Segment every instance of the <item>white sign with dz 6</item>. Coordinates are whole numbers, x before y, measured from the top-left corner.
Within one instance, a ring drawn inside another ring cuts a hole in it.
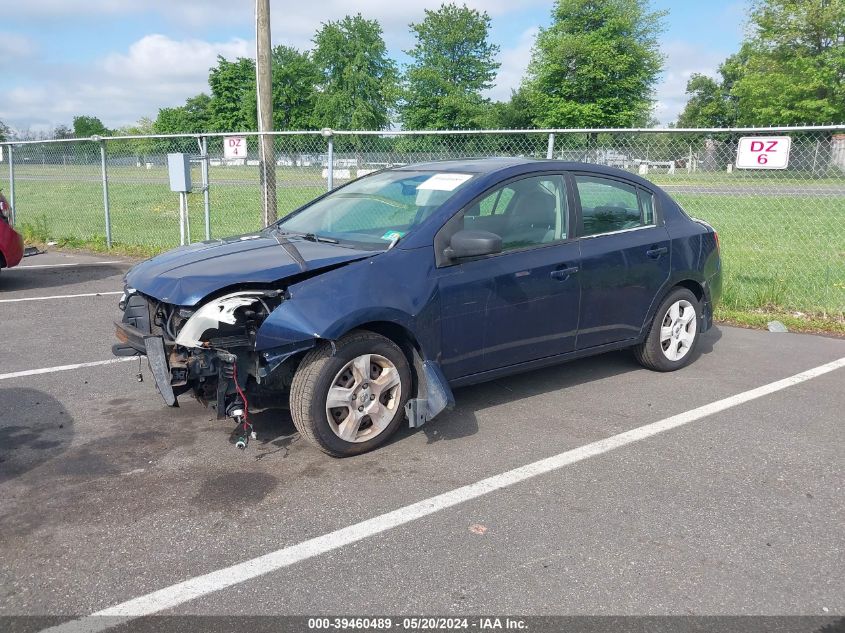
[[[778,137],[769,136],[765,137],[744,137],[740,139],[737,152],[736,167],[740,169],[784,169],[788,167],[791,144],[791,137],[787,136]]]

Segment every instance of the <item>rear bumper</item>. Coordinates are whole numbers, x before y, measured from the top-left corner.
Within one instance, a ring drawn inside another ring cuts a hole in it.
[[[0,220],[0,253],[3,261],[0,261],[0,267],[5,267],[10,268],[16,266],[21,261],[24,251],[24,242],[22,236],[19,234],[3,220]]]
[[[713,317],[715,306],[721,299],[722,291],[722,274],[720,270],[710,276],[704,285],[704,303],[702,311],[702,332],[711,328],[713,324]]]

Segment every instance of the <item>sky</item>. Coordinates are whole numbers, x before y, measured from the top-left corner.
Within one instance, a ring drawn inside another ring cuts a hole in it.
[[[255,55],[254,2],[245,0],[0,0],[0,120],[15,129],[45,132],[60,124],[70,125],[75,114],[98,116],[108,127],[121,127],[145,117],[155,118],[159,108],[184,104],[185,99],[208,89],[207,76],[218,54],[228,58]],[[660,43],[666,65],[656,90],[655,118],[663,125],[675,120],[685,103],[685,83],[692,73],[714,74],[719,64],[738,49],[743,34],[747,0],[652,0],[653,9],[669,11]],[[425,9],[436,9],[443,0],[319,0],[312,2],[271,1],[272,43],[310,49],[312,36],[322,23],[355,12],[380,22],[389,52],[402,65],[414,41],[407,24],[423,20]],[[506,101],[524,73],[538,29],[550,24],[552,0],[466,0],[467,6],[488,12],[492,19],[491,40],[500,46],[498,77],[488,96]]]

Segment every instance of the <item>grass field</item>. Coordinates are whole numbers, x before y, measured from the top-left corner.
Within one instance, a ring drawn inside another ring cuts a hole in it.
[[[796,311],[837,315],[845,315],[845,197],[807,197],[789,196],[676,194],[676,198],[691,215],[706,220],[719,232],[725,276],[723,307],[730,309],[777,308]]]
[[[765,186],[756,187],[753,180],[712,173],[709,179],[690,178],[685,172],[680,178],[654,175],[656,181],[666,184],[701,184],[726,187],[724,193],[672,193],[690,214],[710,222],[720,233],[725,274],[723,313],[742,316],[757,312],[790,314],[801,312],[841,325],[845,318],[845,195],[767,195]],[[98,249],[105,249],[103,198],[99,170],[93,167],[23,166],[17,170],[16,201],[18,222],[31,242],[55,241],[60,244]],[[166,172],[161,168],[111,167],[109,192],[114,249],[131,254],[150,255],[179,244],[178,197],[166,186]],[[211,229],[214,237],[250,232],[261,227],[260,194],[256,167],[227,167],[211,169]],[[318,168],[277,171],[278,210],[281,217],[326,190]],[[202,195],[192,194],[189,201],[192,240],[204,239]],[[843,185],[842,178],[795,181],[766,179],[779,185],[803,184],[816,188]],[[199,171],[194,171],[195,184],[199,182]]]

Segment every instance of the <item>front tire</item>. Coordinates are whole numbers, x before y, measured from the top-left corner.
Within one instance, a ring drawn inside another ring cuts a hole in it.
[[[390,339],[368,331],[354,331],[339,339],[333,346],[324,342],[304,356],[293,378],[290,395],[290,408],[294,424],[300,433],[322,451],[336,457],[352,456],[372,450],[387,440],[398,428],[404,416],[404,406],[411,393],[411,374],[407,360],[401,349]]]
[[[675,288],[660,304],[644,341],[633,349],[636,360],[645,367],[657,371],[665,372],[680,369],[692,361],[700,333],[699,327],[701,314],[700,302],[692,292],[685,288]]]

